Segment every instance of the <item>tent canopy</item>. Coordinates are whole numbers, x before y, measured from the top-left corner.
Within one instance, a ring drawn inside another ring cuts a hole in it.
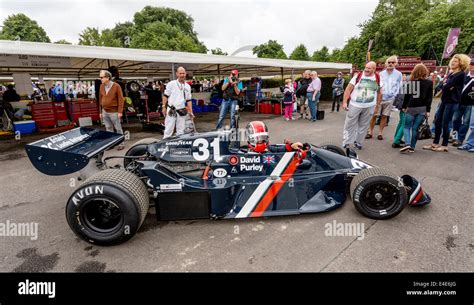
[[[58,44],[0,40],[0,76],[10,76],[14,73],[28,73],[32,76],[38,76],[64,78],[79,78],[84,79],[97,77],[99,70],[106,69],[110,66],[117,66],[122,77],[156,77],[169,78],[172,73],[172,68],[182,64],[190,74],[195,76],[228,75],[232,69],[238,69],[242,76],[259,76],[299,74],[306,70],[315,70],[322,74],[334,74],[338,72],[349,73],[353,65],[346,63],[338,63],[286,60],[214,55],[195,53],[137,49]]]

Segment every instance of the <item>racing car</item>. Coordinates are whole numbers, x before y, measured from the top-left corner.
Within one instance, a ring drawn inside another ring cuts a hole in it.
[[[103,157],[104,152],[124,141],[123,135],[86,127],[79,127],[26,145],[27,154],[34,167],[46,175],[62,175],[95,171],[71,195],[66,204],[66,216],[68,224],[77,235],[88,242],[99,245],[114,245],[127,241],[139,230],[151,206],[155,207],[157,220],[175,220],[209,218],[222,219],[292,215],[330,211],[340,207],[350,195],[357,211],[371,219],[388,219],[397,215],[408,205],[427,205],[431,199],[414,177],[406,175],[400,177],[383,168],[376,167],[359,159],[354,151],[331,144],[311,145],[304,150],[293,151],[254,153],[243,146],[237,129],[188,134],[164,140],[149,138],[138,141],[122,156]],[[109,165],[112,159],[122,159],[115,166]]]

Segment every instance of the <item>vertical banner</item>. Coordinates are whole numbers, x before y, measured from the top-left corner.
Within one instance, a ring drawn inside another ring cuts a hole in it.
[[[370,40],[369,40],[367,52],[366,57],[366,63],[370,61],[371,60],[370,57],[371,57],[370,50],[372,46],[373,42],[373,39],[372,39]]]
[[[445,59],[451,57],[458,43],[458,39],[460,32],[460,28],[451,28],[448,34],[443,53],[442,59]]]

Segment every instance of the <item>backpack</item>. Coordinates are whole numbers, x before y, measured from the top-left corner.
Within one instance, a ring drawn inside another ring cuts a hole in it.
[[[357,74],[356,83],[354,85],[354,89],[355,87],[360,81],[363,75],[363,71]],[[375,74],[376,82],[380,89],[380,77],[379,73],[375,72]],[[350,95],[347,101],[349,104],[350,99]]]

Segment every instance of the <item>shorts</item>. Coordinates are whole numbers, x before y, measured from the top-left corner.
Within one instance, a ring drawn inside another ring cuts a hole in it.
[[[387,101],[383,101],[380,105],[380,107],[378,115],[381,115],[389,117],[393,106],[393,100],[389,100]]]
[[[307,105],[306,96],[302,96],[298,98],[299,102],[299,106]]]

